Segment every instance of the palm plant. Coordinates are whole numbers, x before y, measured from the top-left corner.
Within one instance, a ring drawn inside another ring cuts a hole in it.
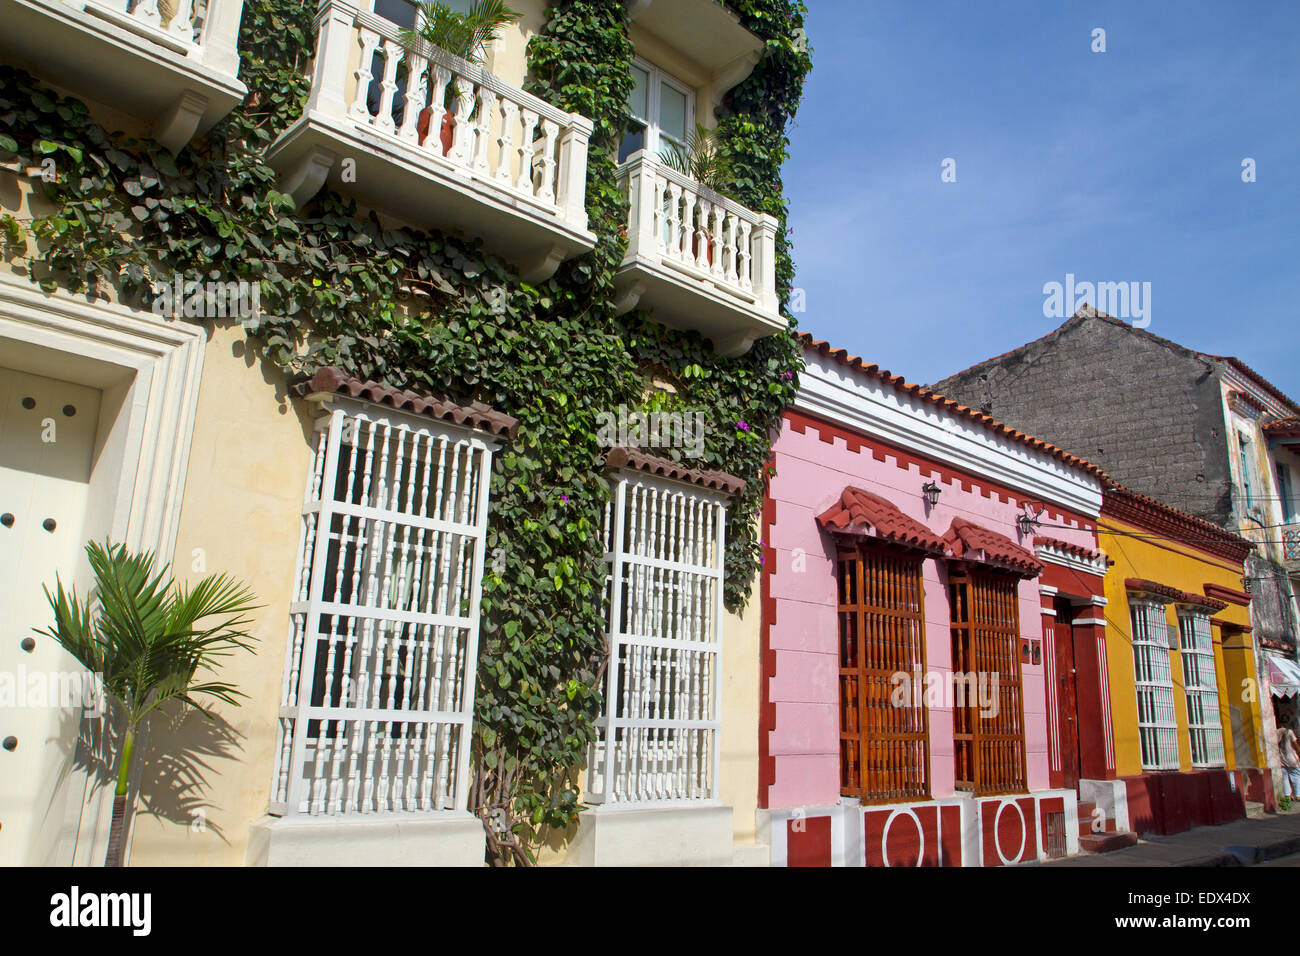
[[[733,165],[730,157],[724,150],[715,132],[697,123],[694,131],[687,134],[685,149],[671,142],[660,148],[660,159],[665,165],[707,188],[724,195],[733,187]]]
[[[417,5],[419,12],[417,29],[404,28],[401,32],[402,43],[409,48],[417,46],[421,41],[438,47],[462,59],[472,62],[480,62],[484,46],[497,37],[500,29],[517,21],[521,14],[509,8],[500,0],[474,0],[468,13],[461,14],[434,0],[426,0]]]
[[[132,755],[146,716],[171,701],[213,717],[195,697],[202,694],[238,707],[242,694],[226,681],[199,679],[199,670],[215,671],[214,662],[237,648],[250,649],[253,639],[243,629],[250,621],[241,615],[254,608],[250,590],[223,574],[208,576],[194,586],[178,585],[167,576],[168,566],[155,574],[152,553],[129,554],[124,546],[90,542],[85,546],[97,593],[97,610],[92,614],[90,601],[68,592],[56,577],[56,594],[44,588],[56,620],[46,633],[102,681],[102,691],[115,699],[124,712],[125,720],[106,862],[107,867],[122,866],[128,784]]]
[[[505,6],[502,0],[474,0],[467,14],[461,14],[434,0],[422,0],[418,5],[417,28],[401,28],[400,35],[402,44],[411,51],[426,43],[473,63],[481,62],[484,46],[498,37],[500,29],[518,20],[521,14]],[[455,118],[450,108],[443,118],[443,128],[440,132],[444,154],[449,152]],[[465,94],[453,79],[446,89],[444,105],[450,107]],[[423,144],[427,135],[431,111],[426,107],[421,110],[418,122],[419,143]]]

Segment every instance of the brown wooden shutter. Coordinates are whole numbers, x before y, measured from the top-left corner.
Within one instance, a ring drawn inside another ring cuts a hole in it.
[[[949,580],[954,686],[954,731],[956,787],[982,795],[1022,792],[1026,789],[1024,729],[1018,610],[1018,578],[997,572],[953,570]],[[981,704],[980,697],[985,695],[987,708]]]
[[[924,704],[924,676],[926,670],[922,557],[911,552],[872,543],[842,548],[838,555],[838,614],[840,647],[841,793],[868,802],[888,802],[929,796],[928,714]],[[907,674],[906,692],[895,701],[895,674]]]

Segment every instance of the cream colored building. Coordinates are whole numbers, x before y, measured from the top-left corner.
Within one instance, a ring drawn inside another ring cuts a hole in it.
[[[81,669],[48,638],[27,639],[50,615],[39,587],[59,577],[85,591],[90,577],[81,546],[92,537],[154,551],[181,581],[223,571],[250,584],[260,602],[252,629],[257,652],[231,656],[220,675],[248,695],[242,707],[216,706],[214,720],[152,721],[143,749],[127,858],[135,865],[350,864],[482,864],[484,829],[467,807],[469,728],[491,454],[512,435],[507,415],[411,399],[343,379],[294,384],[250,347],[237,320],[191,321],[36,287],[20,262],[0,265],[0,485],[6,545],[0,553],[0,604],[7,608],[0,672],[78,673]],[[546,21],[542,0],[515,0],[523,18],[486,52],[485,71],[426,47],[433,76],[471,91],[481,110],[457,114],[448,147],[421,131],[414,90],[393,110],[398,28],[409,7],[395,0],[323,0],[308,109],[267,153],[285,188],[301,204],[327,183],[394,224],[468,231],[536,281],[595,244],[583,204],[590,119],[560,111],[523,91],[526,43]],[[635,459],[610,465],[615,502],[670,502],[712,518],[694,528],[696,550],[672,556],[640,554],[633,512],[609,522],[611,567],[668,561],[699,603],[689,633],[677,619],[618,631],[629,653],[622,671],[655,706],[644,721],[607,713],[605,741],[582,772],[592,806],[574,832],[553,835],[542,862],[583,864],[768,862],[756,828],[759,612],[725,613],[720,596],[724,488]],[[629,254],[619,274],[620,308],[651,307],[666,324],[699,329],[729,355],[784,327],[775,287],[775,220],[709,192],[657,162],[658,148],[713,120],[715,104],[756,64],[762,43],[712,0],[638,0],[628,5],[637,57],[637,150],[620,159],[632,204]],[[19,64],[59,91],[86,101],[98,122],[178,148],[214,124],[246,92],[237,75],[240,0],[208,0],[201,21],[183,0],[169,22],[144,3],[128,14],[106,1],[0,0],[0,17],[24,30],[0,39],[0,62]],[[0,864],[100,864],[104,857],[113,768],[101,758],[103,721],[69,707],[0,708]],[[21,220],[46,215],[38,176],[0,158],[0,210]],[[698,669],[695,697],[664,688],[650,644]],[[705,242],[663,240],[684,223],[705,222]],[[631,754],[620,742],[638,734],[658,742]],[[436,115],[441,101],[427,89],[419,93]],[[638,584],[635,601],[660,601]]]

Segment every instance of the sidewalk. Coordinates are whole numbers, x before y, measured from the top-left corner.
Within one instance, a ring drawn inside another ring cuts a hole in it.
[[[1300,852],[1300,812],[1293,811],[1288,813],[1262,814],[1219,826],[1201,827],[1170,836],[1147,835],[1135,846],[1103,854],[1087,854],[1041,864],[1045,866],[1144,867],[1238,866],[1260,863]]]

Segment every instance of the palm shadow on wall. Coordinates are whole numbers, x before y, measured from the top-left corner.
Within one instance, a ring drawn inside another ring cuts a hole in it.
[[[134,813],[174,824],[186,826],[197,832],[211,832],[229,846],[229,841],[210,811],[219,808],[208,799],[208,775],[214,773],[214,765],[238,760],[243,751],[244,735],[219,714],[210,719],[191,709],[178,719],[174,710],[165,708],[150,716],[140,751],[140,777],[134,782],[137,795]]]

